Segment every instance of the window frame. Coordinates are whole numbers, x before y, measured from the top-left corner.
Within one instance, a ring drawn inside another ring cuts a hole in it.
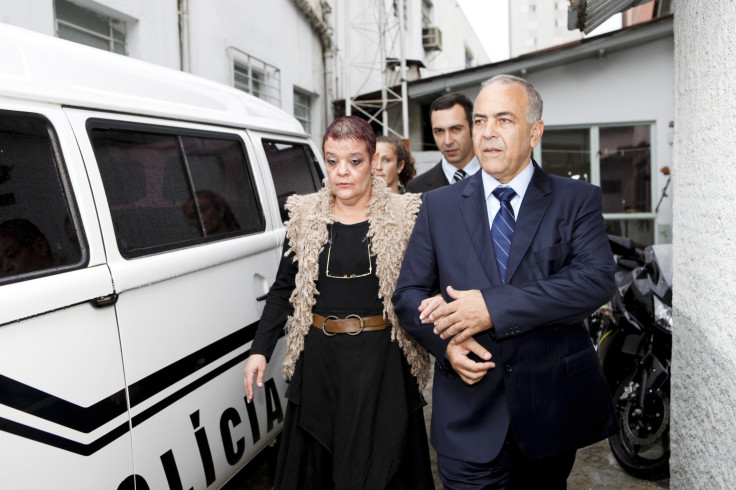
[[[53,266],[36,271],[23,273],[5,278],[0,275],[0,287],[5,285],[48,276],[55,275],[81,269],[87,268],[90,262],[90,251],[89,244],[80,214],[79,208],[68,170],[57,129],[47,115],[39,112],[2,108],[0,112],[0,117],[8,116],[17,118],[34,119],[44,124],[50,145],[50,152],[54,155],[52,164],[58,181],[60,194],[66,205],[66,210],[70,219],[75,232],[79,249],[79,258],[76,262]]]
[[[312,126],[313,118],[312,109],[314,101],[314,94],[295,86],[293,89],[293,104],[294,108],[293,113],[294,117],[301,123],[305,133],[310,134],[312,133]],[[306,113],[306,117],[300,117],[297,113],[297,108],[303,108]],[[302,97],[307,100],[307,104],[297,103],[297,97]]]
[[[231,86],[237,89],[254,96],[275,106],[281,108],[282,97],[281,90],[281,73],[279,68],[233,47],[227,49],[231,59]],[[254,93],[253,82],[254,78],[253,75],[254,71],[263,74],[263,94],[259,93]],[[236,78],[240,74],[244,74],[247,79],[248,87],[244,88],[239,84]]]
[[[601,186],[601,173],[600,168],[601,160],[600,137],[600,129],[614,127],[648,126],[650,142],[650,212],[636,212],[602,213],[606,221],[632,222],[637,221],[650,221],[653,228],[653,243],[658,243],[659,234],[656,233],[658,216],[655,210],[659,197],[656,178],[658,174],[657,165],[658,158],[657,154],[656,121],[652,120],[644,121],[627,121],[595,124],[551,125],[545,127],[545,132],[556,130],[573,130],[588,129],[590,145],[589,151],[590,165],[590,183],[599,187]],[[533,157],[543,169],[544,164],[542,157],[544,134],[539,144],[534,148]]]
[[[127,56],[129,55],[127,38],[128,32],[128,27],[126,19],[116,17],[100,12],[94,10],[67,0],[54,0],[53,4],[54,24],[54,28],[55,36],[57,37],[100,49],[100,47],[65,38],[60,35],[60,26],[97,38],[106,42],[108,46],[106,51]],[[91,29],[87,26],[76,24],[72,21],[59,18],[57,11],[57,2],[62,2],[70,4],[74,7],[80,9],[105,20],[108,26],[108,34],[104,35],[95,30]],[[115,34],[117,30],[122,36],[122,40],[116,39]],[[115,49],[116,45],[122,46],[122,52]]]
[[[314,190],[309,192],[315,192],[321,189],[324,180],[326,176],[326,171],[321,164],[314,147],[306,141],[302,140],[295,140],[278,135],[264,134],[260,134],[256,144],[263,153],[273,185],[274,193],[276,196],[277,206],[276,210],[279,214],[281,221],[285,221],[289,218],[284,207],[287,195],[281,192],[282,190],[278,176],[274,172],[273,162],[269,157],[266,147],[267,144],[281,144],[295,146],[300,146],[305,154],[305,159],[309,161],[309,172],[311,181],[314,185]]]
[[[245,173],[250,185],[260,225],[258,230],[254,231],[240,230],[208,236],[204,236],[142,248],[131,251],[124,249],[121,245],[119,237],[115,232],[115,237],[119,254],[124,260],[131,260],[148,257],[160,253],[164,253],[192,247],[202,244],[261,234],[268,230],[268,221],[262,203],[263,196],[259,190],[256,174],[252,163],[255,159],[249,153],[244,140],[240,135],[233,133],[151,123],[115,120],[102,117],[90,117],[84,125],[99,172],[99,162],[92,134],[92,130],[99,129],[129,131],[138,131],[149,134],[162,134],[176,136],[179,140],[179,151],[182,150],[180,137],[207,138],[237,142],[245,159]],[[196,185],[192,180],[190,169],[187,167],[184,175],[187,181],[188,191],[193,198]],[[114,228],[115,223],[109,203],[106,198],[106,204],[110,213],[109,217]],[[104,178],[100,171],[100,177],[104,188]]]

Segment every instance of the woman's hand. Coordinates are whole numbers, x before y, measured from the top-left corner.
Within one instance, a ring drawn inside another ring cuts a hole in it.
[[[446,304],[444,299],[440,293],[432,297],[424,299],[420,304],[418,308],[420,315],[420,319],[421,323],[425,324],[434,323],[435,319],[431,314],[438,308]]]
[[[267,363],[265,356],[260,354],[254,354],[249,357],[244,370],[244,383],[247,402],[250,403],[253,399],[253,377],[256,376],[256,384],[259,388],[263,387],[264,376]]]

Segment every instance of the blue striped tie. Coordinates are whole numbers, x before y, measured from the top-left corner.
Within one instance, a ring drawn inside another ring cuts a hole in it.
[[[507,265],[515,223],[514,214],[510,201],[516,194],[512,188],[499,186],[491,192],[500,202],[500,208],[493,220],[491,228],[491,233],[494,245],[494,249],[499,270],[502,281],[505,282]]]

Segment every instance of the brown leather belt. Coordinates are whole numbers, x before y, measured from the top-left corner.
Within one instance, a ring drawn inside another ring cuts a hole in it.
[[[315,313],[313,316],[313,326],[321,330],[328,336],[333,336],[339,333],[346,333],[350,335],[357,335],[364,331],[371,331],[382,330],[389,326],[390,322],[379,315],[368,317],[361,317],[357,315],[349,315],[345,318],[339,318],[332,315],[325,317]]]

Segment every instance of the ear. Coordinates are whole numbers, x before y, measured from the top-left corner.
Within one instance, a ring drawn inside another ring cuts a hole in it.
[[[540,119],[533,124],[531,128],[531,147],[533,148],[537,146],[541,139],[544,129],[544,122]]]
[[[400,160],[398,165],[397,166],[397,174],[400,174],[403,170],[405,166],[405,162],[404,160]]]

